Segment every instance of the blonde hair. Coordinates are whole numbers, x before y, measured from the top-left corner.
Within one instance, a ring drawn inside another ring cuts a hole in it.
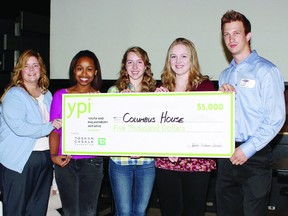
[[[185,46],[187,48],[191,65],[190,69],[189,70],[189,75],[187,84],[186,91],[192,91],[196,89],[199,84],[205,80],[209,79],[209,76],[201,74],[200,69],[197,52],[195,46],[190,40],[183,38],[176,38],[169,47],[167,53],[164,67],[162,71],[161,77],[162,85],[170,91],[172,92],[175,90],[176,86],[176,75],[174,71],[172,69],[170,63],[170,55],[172,50],[174,46],[181,44]]]
[[[29,49],[21,53],[13,70],[11,80],[7,87],[5,89],[4,93],[1,98],[1,102],[6,93],[9,89],[15,86],[20,86],[22,87],[30,94],[28,90],[26,89],[23,78],[21,72],[24,69],[29,58],[33,56],[37,59],[40,67],[40,77],[38,81],[38,84],[41,89],[41,91],[44,95],[48,90],[49,82],[47,75],[46,67],[42,58],[39,53],[33,50]]]

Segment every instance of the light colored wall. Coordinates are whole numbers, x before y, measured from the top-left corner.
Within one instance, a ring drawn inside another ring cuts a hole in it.
[[[286,81],[288,81],[288,45],[287,41],[288,35],[288,0],[242,0],[237,2],[230,0],[140,0],[51,0],[50,73],[52,79],[67,79],[69,64],[74,55],[82,49],[89,49],[95,52],[99,59],[102,67],[103,79],[117,79],[123,53],[131,46],[140,46],[148,52],[155,78],[159,80],[168,47],[176,37],[185,37],[193,41],[197,49],[203,74],[208,74],[213,80],[217,80],[221,71],[228,66],[228,62],[223,51],[223,47],[221,42],[220,19],[227,10],[233,9],[245,14],[252,24],[252,48],[257,50],[259,54],[276,64],[284,75]]]

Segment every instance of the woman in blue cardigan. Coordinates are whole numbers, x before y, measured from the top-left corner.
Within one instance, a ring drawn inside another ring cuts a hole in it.
[[[12,79],[10,83],[7,87],[1,99],[0,138],[0,161],[2,165],[2,187],[4,215],[12,215],[19,216],[26,215],[45,216],[46,214],[52,179],[52,173],[53,169],[50,157],[48,136],[54,128],[60,128],[62,124],[61,120],[57,119],[49,123],[49,114],[52,95],[48,90],[49,81],[46,75],[46,69],[40,54],[32,50],[25,50],[19,57],[16,65],[13,70]]]

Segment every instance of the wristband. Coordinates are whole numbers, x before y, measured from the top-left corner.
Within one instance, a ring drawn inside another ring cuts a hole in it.
[[[58,154],[50,154],[50,157],[54,157],[59,155]]]

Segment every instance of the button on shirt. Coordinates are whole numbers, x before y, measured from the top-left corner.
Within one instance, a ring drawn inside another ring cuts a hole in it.
[[[269,61],[259,56],[255,50],[239,64],[232,60],[229,67],[222,72],[219,78],[219,86],[221,86],[225,83],[228,83],[234,86],[236,90],[235,99],[235,141],[239,142],[246,141],[240,147],[248,158],[249,158],[268,144],[278,133],[281,129],[285,121],[286,116],[284,92],[285,89],[283,76],[277,67]]]

